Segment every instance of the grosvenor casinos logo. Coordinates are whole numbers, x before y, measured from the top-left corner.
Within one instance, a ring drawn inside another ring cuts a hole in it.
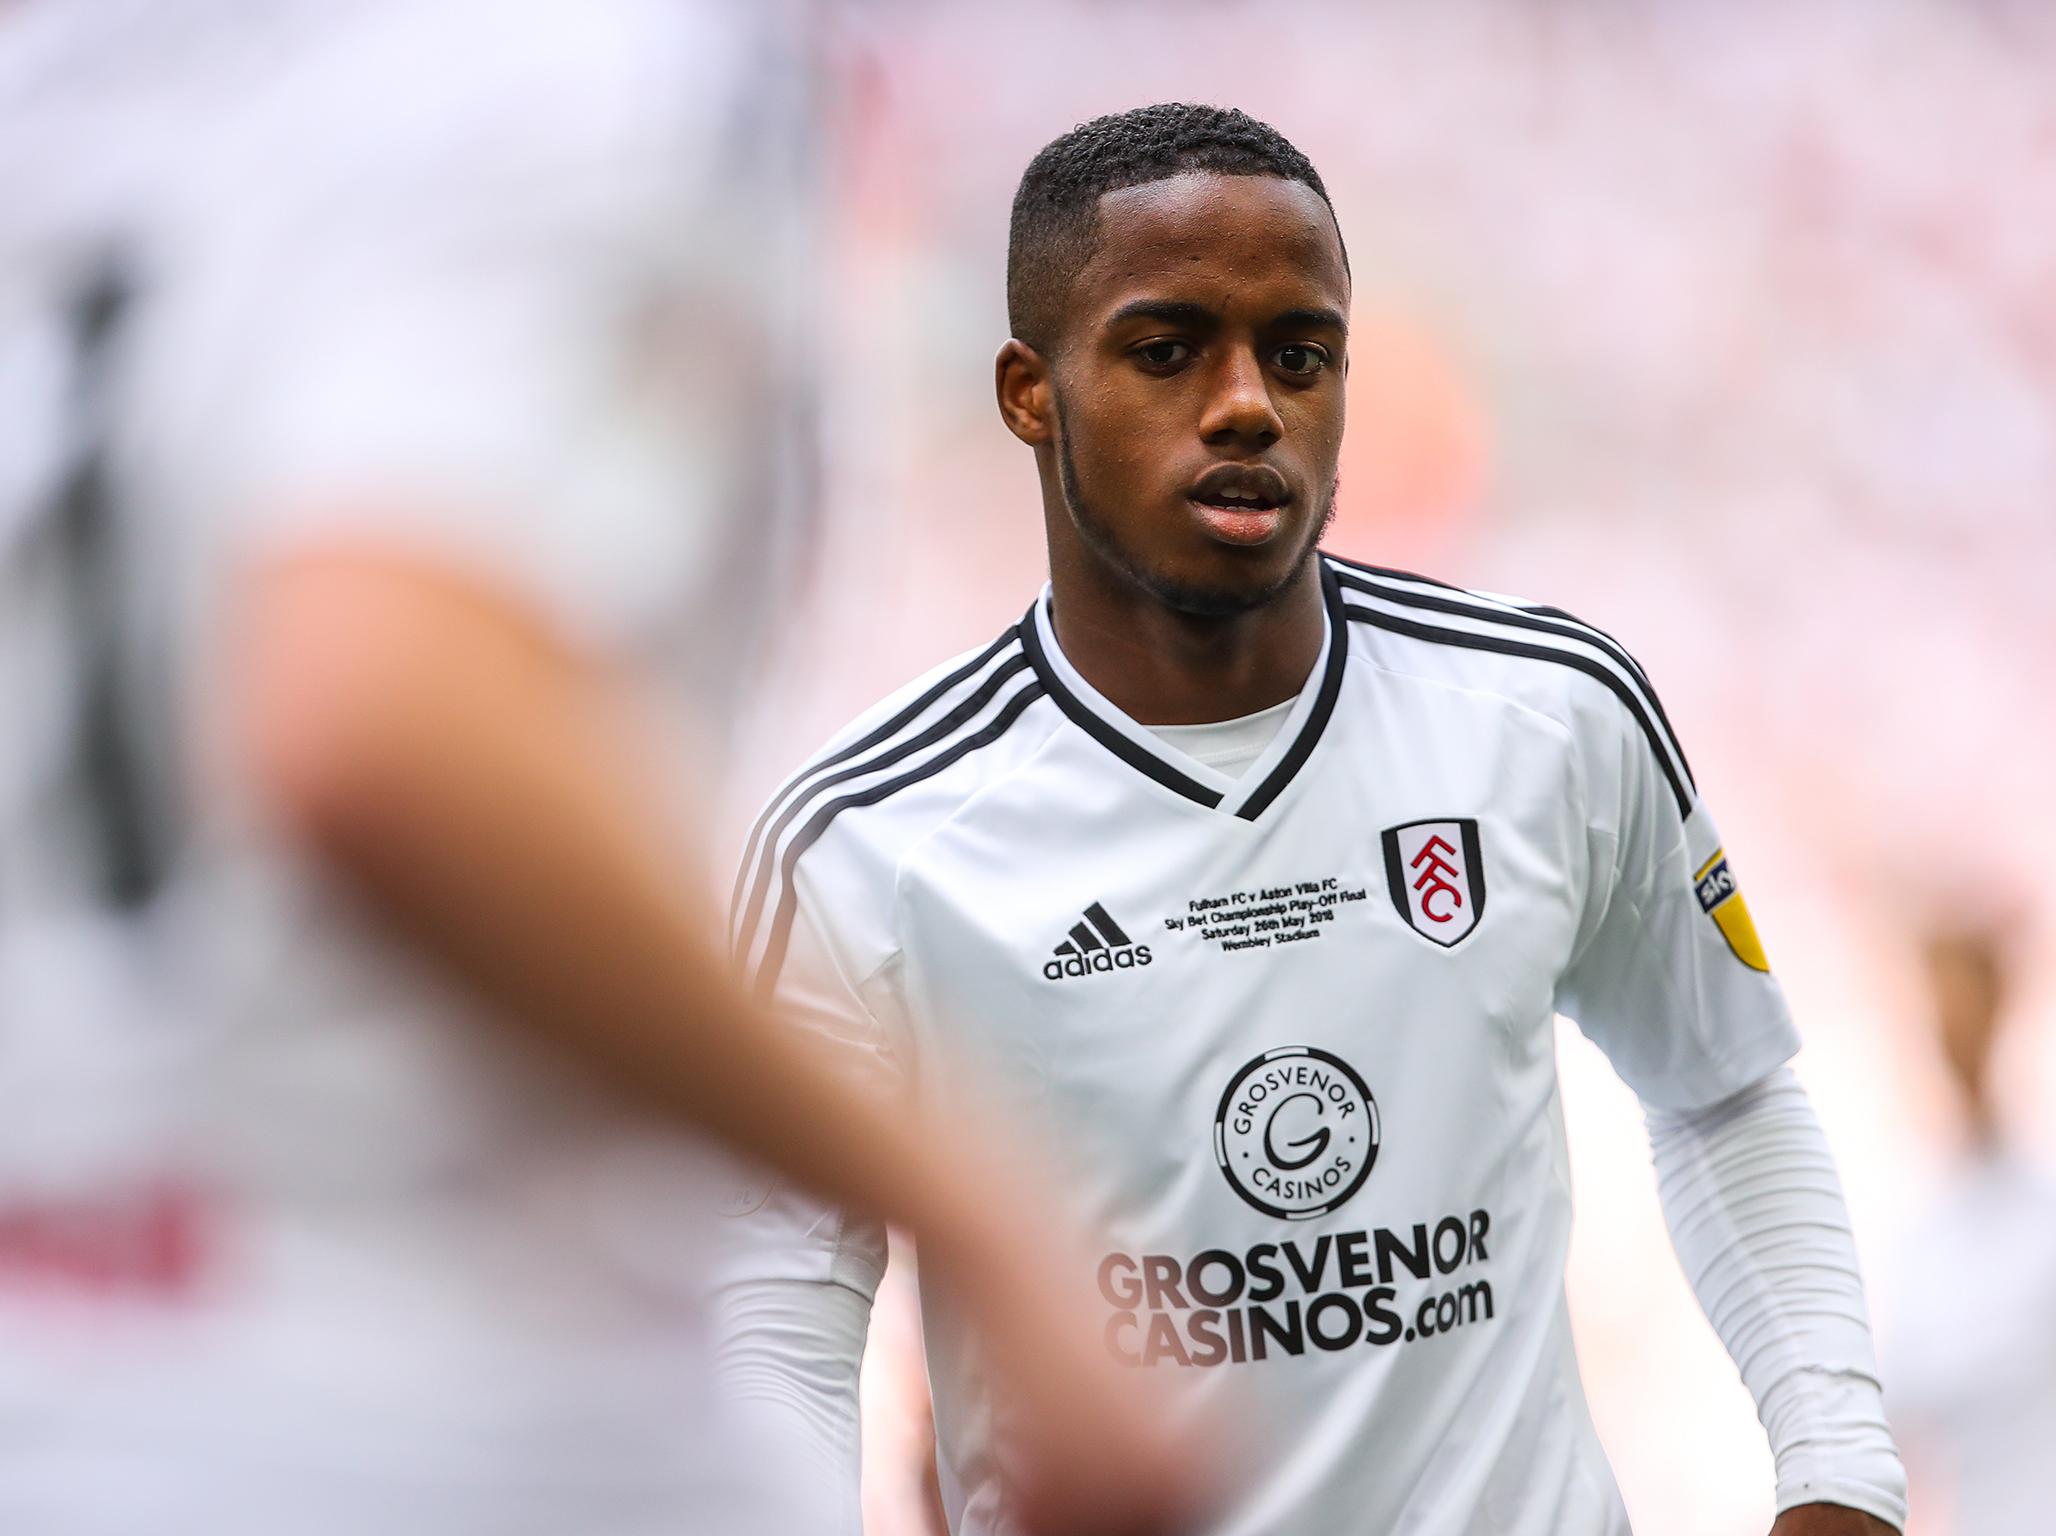
[[[1289,1220],[1304,1220],[1336,1210],[1360,1188],[1376,1159],[1380,1137],[1379,1113],[1367,1085],[1350,1065],[1332,1053],[1311,1046],[1285,1046],[1253,1058],[1234,1074],[1220,1098],[1214,1125],[1215,1158],[1232,1189],[1255,1209]]]

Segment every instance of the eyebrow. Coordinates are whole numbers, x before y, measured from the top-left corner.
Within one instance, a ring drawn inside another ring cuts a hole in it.
[[[1201,304],[1185,301],[1138,299],[1122,305],[1109,319],[1108,324],[1113,327],[1132,320],[1144,319],[1196,328],[1218,323],[1218,316]]]
[[[1122,305],[1108,319],[1109,328],[1136,320],[1148,320],[1195,329],[1218,324],[1219,316],[1204,305],[1188,301],[1137,299]],[[1308,329],[1323,328],[1347,332],[1346,318],[1332,307],[1292,308],[1273,317],[1268,325],[1274,329]]]
[[[1287,329],[1302,329],[1325,328],[1346,332],[1347,324],[1345,317],[1338,311],[1327,307],[1288,310],[1274,317],[1271,323],[1274,328]]]

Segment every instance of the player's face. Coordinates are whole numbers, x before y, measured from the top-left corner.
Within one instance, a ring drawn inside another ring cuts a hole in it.
[[[1348,277],[1334,219],[1318,195],[1300,183],[1273,177],[1187,174],[1109,194],[1100,201],[1098,246],[1072,288],[1051,377],[1057,469],[1070,522],[1086,551],[1180,610],[1199,613],[1245,612],[1284,590],[1303,569],[1330,514],[1343,429]]]

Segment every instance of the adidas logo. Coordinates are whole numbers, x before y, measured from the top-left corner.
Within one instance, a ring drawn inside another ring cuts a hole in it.
[[[1054,981],[1150,965],[1153,956],[1147,946],[1135,944],[1099,902],[1084,908],[1083,919],[1071,927],[1068,937],[1055,946],[1054,957],[1042,967],[1045,978]]]

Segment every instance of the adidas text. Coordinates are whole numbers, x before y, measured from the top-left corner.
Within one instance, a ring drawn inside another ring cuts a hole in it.
[[[1087,955],[1076,954],[1048,961],[1043,968],[1044,977],[1053,981],[1150,965],[1153,956],[1147,946],[1137,945],[1119,950],[1099,950]]]

